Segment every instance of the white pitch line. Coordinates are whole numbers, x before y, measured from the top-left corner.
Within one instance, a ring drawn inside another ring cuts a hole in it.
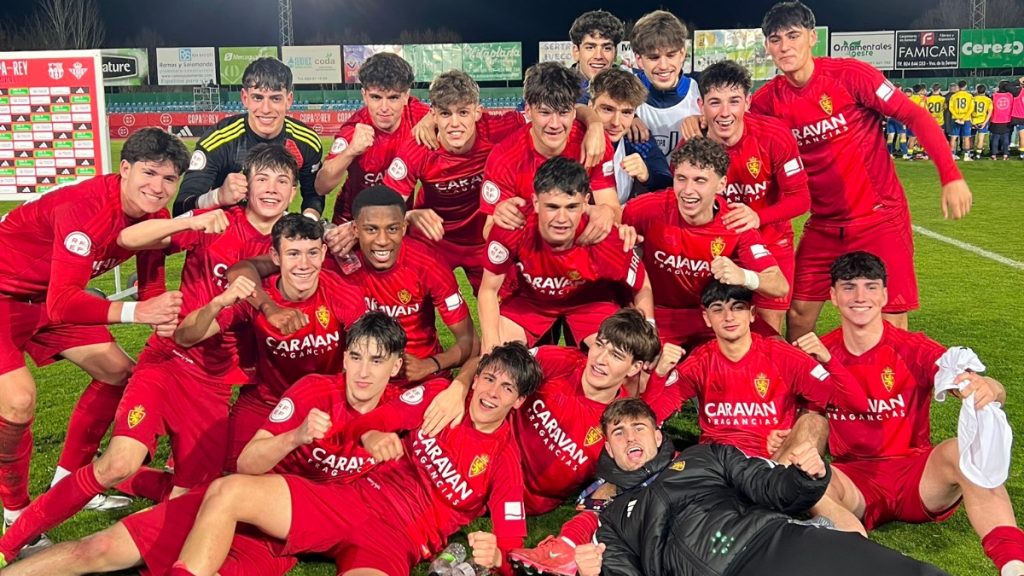
[[[1024,262],[1020,262],[956,239],[948,237],[917,225],[912,226],[914,231],[922,235],[951,245],[1015,269],[1024,271]]]

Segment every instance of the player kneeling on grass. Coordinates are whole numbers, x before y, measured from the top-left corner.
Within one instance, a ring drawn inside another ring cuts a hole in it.
[[[174,327],[181,304],[181,294],[173,291],[142,302],[111,302],[85,292],[88,282],[131,257],[135,253],[116,244],[120,230],[142,220],[169,217],[166,208],[188,163],[188,151],[179,139],[156,129],[144,129],[131,136],[123,145],[118,172],[56,190],[10,211],[0,222],[0,317],[5,327],[0,333],[0,499],[4,507],[4,528],[16,522],[29,504],[29,468],[33,446],[31,428],[35,410],[36,386],[23,356],[28,353],[39,366],[64,357],[82,368],[92,379],[71,415],[63,451],[58,462],[59,469],[75,470],[90,463],[113,418],[133,364],[104,325],[120,323],[147,324],[160,327],[165,335]],[[0,542],[0,561],[13,559],[17,552],[36,537],[10,536]],[[92,495],[79,503],[74,512],[90,501]]]
[[[838,523],[852,512],[868,531],[891,521],[918,523],[944,520],[953,514],[961,499],[974,530],[982,539],[983,549],[1004,576],[1024,574],[1024,533],[1016,525],[1012,505],[1004,485],[1009,469],[1009,426],[1000,430],[999,419],[1006,392],[998,381],[976,373],[985,369],[971,350],[958,347],[947,349],[921,333],[910,333],[884,321],[882,312],[888,299],[886,269],[880,258],[867,252],[854,252],[838,257],[831,268],[831,299],[841,315],[841,327],[820,339],[811,334],[796,343],[822,361],[844,365],[869,397],[869,411],[855,412],[837,408],[829,409],[830,435],[829,441],[835,473],[825,499],[816,510]],[[953,438],[932,446],[929,416],[930,396],[941,400],[949,388],[968,405],[960,413],[962,431],[965,417],[975,419],[975,438]]]
[[[804,513],[825,490],[832,472],[811,444],[797,445],[784,466],[765,459],[748,457],[735,447],[716,444],[698,444],[676,454],[657,428],[653,411],[640,399],[617,400],[603,413],[602,422],[609,458],[602,458],[599,476],[617,487],[618,493],[601,511],[596,543],[577,546],[575,556],[580,576],[660,574],[729,574],[735,576],[782,574],[793,576],[821,574],[823,570],[838,576],[860,576],[873,573],[897,576],[938,576],[945,573],[856,535],[818,527],[794,520],[792,515]]]
[[[263,514],[281,511],[258,496],[290,482],[320,485],[347,481],[367,471],[377,459],[386,459],[398,441],[388,432],[415,428],[422,419],[424,400],[433,391],[419,387],[403,392],[388,383],[401,366],[405,336],[398,323],[380,312],[370,312],[361,317],[346,334],[345,374],[311,375],[300,380],[284,394],[280,404],[241,454],[240,471],[247,475],[230,476],[131,516],[112,527],[79,541],[62,543],[49,550],[18,563],[4,571],[4,575],[73,575],[116,571],[144,565],[148,573],[165,575],[177,558],[204,501],[204,496],[209,493],[210,506],[252,504],[261,506]],[[223,576],[250,576],[254,574],[282,574],[296,564],[295,557],[281,553],[279,542],[244,526],[230,539],[235,527],[216,532],[227,537],[232,546],[218,572]],[[363,437],[366,450],[344,439]],[[367,427],[377,427],[375,432],[361,433]]]
[[[589,222],[584,212],[590,198],[590,183],[586,171],[578,162],[562,157],[555,157],[542,164],[535,174],[533,206],[524,228],[512,231],[497,226],[489,232],[485,267],[478,302],[484,352],[503,342],[520,341],[532,346],[544,337],[560,318],[564,318],[575,342],[581,343],[595,334],[601,321],[621,308],[614,292],[629,290],[633,295],[632,304],[648,318],[653,318],[651,289],[642,264],[632,248],[635,235],[632,229],[624,226],[596,244],[583,245],[578,240]],[[516,271],[514,292],[499,303],[499,292],[506,277],[512,270]]]

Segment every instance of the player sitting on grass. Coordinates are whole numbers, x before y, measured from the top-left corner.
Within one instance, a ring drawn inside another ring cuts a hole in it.
[[[961,501],[986,553],[1004,576],[1024,575],[1024,533],[1017,527],[1012,506],[997,467],[986,467],[984,460],[999,455],[999,441],[991,438],[992,453],[984,449],[969,476],[964,467],[960,439],[948,439],[934,446],[931,441],[929,410],[933,393],[937,394],[943,377],[964,388],[955,393],[978,412],[991,402],[1005,403],[1006,391],[998,381],[974,372],[983,368],[969,349],[943,347],[923,334],[907,332],[884,321],[882,313],[888,297],[886,268],[879,257],[865,252],[852,252],[839,257],[831,267],[831,297],[841,316],[841,326],[819,340],[812,335],[796,343],[821,361],[842,364],[869,398],[869,411],[855,411],[835,407],[829,410],[830,433],[829,442],[834,472],[827,494],[816,510],[841,525],[852,513],[868,531],[892,521],[919,523],[944,520],[953,514]]]
[[[520,341],[532,346],[549,332],[559,318],[564,318],[574,342],[581,343],[595,334],[602,320],[622,307],[616,299],[616,291],[631,291],[633,304],[649,319],[653,314],[650,287],[640,259],[620,235],[629,236],[632,231],[625,226],[596,244],[582,245],[580,238],[587,228],[586,207],[590,197],[590,181],[586,171],[577,161],[557,156],[541,165],[533,179],[533,209],[523,229],[512,231],[497,226],[489,233],[484,275],[479,293],[479,310],[483,352],[507,341]],[[515,270],[514,291],[499,303],[499,292],[508,274]]]

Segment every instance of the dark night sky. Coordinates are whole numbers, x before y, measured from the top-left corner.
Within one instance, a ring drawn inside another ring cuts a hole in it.
[[[456,30],[466,42],[517,40],[524,42],[526,63],[536,56],[536,43],[541,40],[567,39],[567,31],[574,17],[582,11],[599,8],[608,10],[625,20],[634,20],[647,11],[664,7],[700,29],[757,27],[763,14],[773,1],[734,0],[726,2],[719,0],[660,2],[653,0],[604,0],[592,2],[578,2],[562,0],[433,0],[293,0],[295,43],[301,45],[328,27],[365,30],[375,44],[395,41],[402,30],[445,27]],[[272,45],[277,43],[277,0],[98,0],[107,29],[107,46],[121,46],[141,28],[147,26],[158,31],[171,45],[190,46]],[[914,17],[935,3],[928,0],[864,0],[858,1],[806,0],[816,13],[819,23],[837,31],[893,29],[906,28]],[[31,10],[32,2],[5,1],[0,4],[0,17],[9,22],[18,22]]]

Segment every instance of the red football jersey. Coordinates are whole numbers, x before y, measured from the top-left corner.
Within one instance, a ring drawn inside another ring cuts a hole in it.
[[[321,270],[317,289],[311,297],[301,302],[292,302],[285,299],[277,287],[279,274],[264,279],[263,288],[278,306],[299,309],[309,318],[309,323],[295,333],[285,336],[272,326],[262,314],[247,302],[242,302],[223,310],[216,319],[222,330],[237,330],[246,326],[251,330],[254,341],[247,342],[240,340],[239,344],[256,346],[255,394],[265,404],[273,406],[290,386],[307,374],[336,374],[342,371],[345,332],[366,310],[359,288],[328,270]]]
[[[742,203],[751,207],[760,217],[761,224],[760,231],[764,241],[770,245],[793,245],[793,232],[790,220],[807,212],[810,201],[807,179],[795,140],[787,128],[778,120],[753,114],[746,114],[744,120],[743,136],[736,144],[726,149],[730,158],[730,165],[724,194],[729,203]]]
[[[576,494],[582,484],[594,477],[604,439],[599,420],[607,405],[587,398],[583,392],[582,377],[588,356],[577,349],[554,346],[543,346],[532,350],[542,369],[543,381],[536,393],[528,398],[521,408],[512,412],[511,419],[523,458],[522,464],[526,487],[529,492],[548,498],[564,499]],[[624,388],[620,392],[620,397],[628,396]]]
[[[642,287],[647,273],[636,251],[624,251],[624,244],[615,231],[595,245],[574,245],[566,250],[556,251],[539,235],[537,215],[531,212],[524,227],[518,230],[508,230],[494,225],[488,235],[487,256],[483,264],[485,269],[497,275],[507,275],[515,268],[515,294],[542,302],[581,303],[588,301],[609,301],[613,298],[615,284],[625,284],[636,294]],[[584,215],[576,231],[577,239],[587,225],[587,219]]]
[[[503,201],[517,196],[532,202],[534,193],[533,182],[536,171],[548,159],[535,149],[530,126],[526,125],[495,146],[484,168],[484,182],[481,188],[480,209],[484,214],[491,215],[497,205]],[[605,135],[605,153],[601,162],[589,170],[591,190],[615,189],[614,162],[615,148]],[[587,127],[578,119],[571,128],[566,145],[560,155],[577,161],[581,158],[583,141]]]
[[[392,268],[382,271],[375,270],[367,264],[361,252],[356,252],[362,264],[360,268],[346,279],[354,285],[360,286],[367,310],[380,310],[399,321],[406,333],[408,341],[406,351],[417,358],[423,359],[442,350],[435,325],[435,307],[439,312],[445,325],[451,326],[467,318],[469,313],[458,287],[454,274],[422,244],[412,239],[407,238],[402,241],[396,261]]]
[[[717,341],[708,342],[694,350],[666,381],[664,386],[649,386],[642,397],[651,404],[674,405],[677,409],[688,399],[697,397],[702,443],[718,443],[736,446],[749,456],[769,457],[766,444],[770,430],[791,428],[796,421],[801,400],[814,405],[824,406],[836,401],[836,388],[828,370],[808,355],[789,343],[752,334],[753,342],[747,354],[735,363],[722,353]]]
[[[715,256],[722,255],[731,259],[740,267],[758,272],[779,264],[766,247],[759,232],[752,230],[738,234],[725,227],[721,219],[728,210],[724,198],[716,197],[716,213],[712,222],[699,226],[691,226],[685,222],[679,212],[676,196],[672,189],[648,194],[632,199],[624,208],[623,223],[633,226],[644,238],[643,261],[650,276],[656,308],[700,308],[700,292],[713,277],[709,266]]]
[[[906,198],[887,149],[884,132],[878,127],[884,117],[893,117],[912,128],[936,163],[943,183],[961,178],[940,130],[933,121],[925,122],[928,115],[873,67],[854,58],[814,58],[814,71],[808,83],[802,87],[795,87],[783,76],[775,76],[753,95],[751,111],[778,118],[790,128],[797,141],[807,173],[811,199],[811,218],[835,225],[843,225],[855,220],[891,217],[885,212],[908,207]]]
[[[394,428],[375,427],[371,429],[388,432],[413,429],[421,424],[424,411],[438,390],[434,389],[434,394],[428,394],[423,385],[402,391],[394,386],[387,386],[377,407],[363,415],[351,407],[346,399],[344,374],[323,375],[311,374],[302,378],[286,391],[262,428],[275,436],[295,430],[315,407],[330,416],[333,431],[339,431],[362,418],[375,416],[378,411],[390,411],[396,419]],[[279,474],[292,474],[321,482],[347,481],[368,471],[376,461],[357,443],[335,444],[332,436],[297,448],[284,457],[272,470]]]
[[[272,244],[270,235],[260,233],[248,220],[245,209],[239,206],[224,208],[230,224],[223,234],[208,234],[201,231],[189,231],[173,235],[170,245],[163,250],[164,254],[188,251],[182,269],[180,290],[183,295],[181,318],[208,303],[228,287],[226,272],[229,267],[239,261],[269,253]],[[145,343],[151,350],[162,357],[176,356],[194,365],[203,373],[211,377],[228,376],[239,363],[239,353],[248,347],[239,348],[237,335],[229,330],[222,332],[190,348],[178,347],[171,338],[162,338],[154,334]],[[247,358],[246,364],[251,364],[253,359]]]
[[[429,107],[414,97],[410,97],[408,103],[404,108],[399,127],[389,134],[376,128],[366,107],[358,109],[341,128],[332,145],[326,160],[330,160],[346,149],[358,123],[369,125],[374,129],[373,145],[352,161],[348,168],[347,175],[339,195],[332,220],[336,225],[352,219],[351,204],[356,194],[365,188],[381,183],[388,168],[402,143],[411,137],[413,127],[429,112]]]
[[[404,440],[406,455],[400,459],[378,465],[353,486],[367,505],[406,530],[415,543],[425,547],[424,552],[439,551],[448,536],[489,510],[495,533],[502,551],[520,546],[527,532],[523,502],[523,482],[520,454],[509,423],[505,423],[493,433],[485,434],[477,430],[468,416],[454,429],[447,427],[434,438],[425,437],[419,430],[410,434]]]
[[[937,360],[946,352],[946,348],[922,334],[905,331],[886,323],[881,341],[873,348],[859,356],[847,352],[840,328],[821,338],[835,361],[841,363],[868,396],[868,410],[855,412],[834,408],[828,411],[830,430],[829,439],[830,451],[836,461],[849,461],[869,458],[873,459],[906,456],[931,447],[930,430],[930,407]]]
[[[0,260],[0,294],[22,300],[47,303],[50,318],[54,323],[106,324],[110,302],[84,292],[90,278],[101,275],[131,257],[135,253],[117,246],[117,237],[124,228],[143,220],[170,217],[167,209],[135,221],[124,213],[121,201],[121,178],[117,173],[98,177],[53,191],[34,201],[22,204],[0,219],[0,250],[4,255]]]
[[[407,198],[412,195],[418,182],[422,185],[413,204],[416,209],[432,208],[443,221],[445,239],[456,244],[471,246],[483,244],[483,229],[487,216],[478,209],[485,163],[495,143],[500,141],[526,122],[521,112],[512,111],[499,115],[484,114],[476,124],[477,133],[473,146],[465,154],[454,154],[440,147],[435,151],[418,144],[411,137],[402,143],[384,178],[384,185],[391,187]],[[421,233],[411,226],[412,233],[419,237]]]

